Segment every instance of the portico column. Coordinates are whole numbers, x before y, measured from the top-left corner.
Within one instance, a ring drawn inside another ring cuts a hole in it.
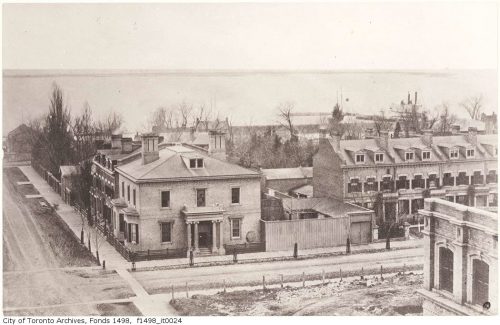
[[[216,230],[216,221],[212,221],[212,252],[216,252],[217,251],[216,236],[217,235]]]
[[[191,223],[188,222],[187,225],[187,240],[188,254],[191,249],[191,245],[192,241],[191,236]]]
[[[223,239],[224,235],[223,225],[223,221],[221,220],[219,223],[219,234],[220,232],[219,241],[219,253],[222,254],[224,253]]]
[[[198,222],[195,222],[194,225],[194,237],[195,235],[194,241],[195,251],[198,252],[199,252],[199,237],[198,226]]]

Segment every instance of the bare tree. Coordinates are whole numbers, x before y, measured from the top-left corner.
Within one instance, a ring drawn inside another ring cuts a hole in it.
[[[293,124],[292,116],[294,107],[294,103],[290,102],[283,102],[285,103],[280,103],[277,108],[278,109],[278,113],[279,123],[289,131],[290,135],[290,139],[294,141],[297,140],[297,136],[296,131]]]
[[[447,135],[451,130],[451,125],[455,123],[456,121],[456,117],[454,114],[450,113],[449,105],[446,103],[442,103],[441,106],[437,109],[440,113],[439,117],[439,121],[437,124],[437,131],[439,135]]]
[[[96,126],[97,130],[105,135],[110,136],[116,131],[120,128],[123,122],[123,118],[121,114],[117,113],[118,112],[111,111],[106,117],[100,120],[96,123]]]
[[[382,109],[379,115],[375,115],[373,121],[375,130],[378,136],[380,136],[382,130],[383,131],[388,131],[391,129],[392,125],[392,121],[385,116],[385,113]]]
[[[478,120],[480,119],[483,102],[483,98],[482,95],[476,95],[478,96],[473,96],[465,99],[462,101],[460,105],[467,111],[470,116],[470,118],[474,120]]]
[[[172,125],[171,124],[172,121],[167,122],[168,119],[167,114],[167,109],[164,107],[159,107],[154,111],[153,111],[148,122],[149,122],[150,126],[150,130],[153,132],[162,132],[166,131],[169,127],[168,124]],[[172,116],[170,113],[170,117]]]
[[[73,148],[74,146],[75,155],[74,153],[75,162],[80,162],[94,155],[96,151],[95,138],[96,134],[96,130],[92,116],[92,111],[87,101],[84,105],[81,115],[75,117],[73,123],[71,124],[72,130],[74,137]]]
[[[181,126],[184,130],[187,127],[188,121],[192,112],[193,108],[192,104],[189,104],[184,101],[178,105],[178,110],[180,114],[180,118]]]

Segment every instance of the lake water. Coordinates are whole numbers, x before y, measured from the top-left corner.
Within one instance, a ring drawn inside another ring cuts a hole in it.
[[[51,85],[55,82],[62,88],[66,100],[74,115],[79,112],[87,100],[96,115],[101,116],[113,109],[123,114],[127,130],[133,132],[146,126],[149,113],[160,106],[168,106],[184,101],[196,107],[203,104],[219,112],[222,117],[229,116],[235,125],[256,125],[276,122],[276,107],[280,102],[293,101],[297,112],[319,112],[330,111],[342,92],[346,111],[350,112],[375,113],[407,98],[407,93],[418,92],[418,102],[431,109],[443,102],[449,103],[454,112],[462,116],[466,116],[458,104],[466,97],[482,94],[484,101],[484,112],[497,111],[497,80],[495,71],[471,71],[355,72],[232,72],[117,71],[3,71],[3,135],[19,124],[48,110]]]

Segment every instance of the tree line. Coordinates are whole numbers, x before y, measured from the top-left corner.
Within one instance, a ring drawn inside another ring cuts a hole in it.
[[[80,173],[74,177],[78,178],[74,183],[74,198],[81,207],[90,208],[90,198],[89,193],[92,182],[91,172],[92,158],[96,153],[99,139],[109,138],[111,134],[120,128],[123,122],[123,118],[119,113],[111,112],[102,119],[94,119],[89,103],[84,103],[81,113],[72,116],[71,108],[67,106],[62,89],[55,82],[52,87],[48,111],[40,116],[32,119],[28,122],[31,134],[30,136],[32,148],[32,162],[41,166],[60,180],[60,166],[66,165],[77,166]]]

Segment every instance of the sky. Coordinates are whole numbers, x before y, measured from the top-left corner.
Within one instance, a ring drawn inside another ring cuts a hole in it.
[[[418,3],[396,2],[343,3],[275,3],[137,4],[3,4],[3,69],[10,69],[231,69],[419,69],[497,69],[497,6],[495,2],[486,3],[464,2]]]
[[[384,108],[405,98],[407,92],[419,91],[419,97],[430,109],[446,101],[459,111],[459,101],[468,96],[483,94],[487,111],[497,111],[498,8],[496,3],[454,2],[428,3],[391,2],[342,3],[303,3],[107,4],[8,4],[2,5],[3,134],[24,120],[47,109],[51,85],[55,81],[62,87],[72,111],[78,111],[87,100],[98,116],[115,109],[123,114],[129,130],[141,129],[152,109],[185,101],[198,105],[217,101],[217,109],[240,124],[261,124],[275,119],[275,108],[281,101],[294,101],[298,111],[329,111],[335,102],[337,92],[342,91],[349,97],[352,112],[366,112]]]

